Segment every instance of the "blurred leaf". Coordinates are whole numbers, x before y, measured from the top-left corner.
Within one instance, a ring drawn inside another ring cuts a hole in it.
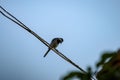
[[[111,58],[115,53],[115,52],[110,53],[112,52],[107,52],[103,53],[103,55],[101,57],[101,59],[96,65],[97,68],[103,65],[105,64],[103,63],[107,62],[105,61]]]
[[[96,68],[102,67],[100,68],[102,69],[98,72],[97,72],[96,76],[97,80],[120,80],[120,50],[116,51],[118,52],[106,52],[102,54],[100,61],[96,64]],[[68,74],[61,79],[63,80],[74,80],[72,79],[77,78],[79,80],[91,80],[91,75],[93,75],[93,72],[91,67],[88,67],[86,71],[88,73],[86,74],[82,73],[78,71],[73,71]]]
[[[69,74],[62,78],[62,80],[73,80],[71,79],[76,78],[80,80],[91,80],[92,70],[89,66],[87,69],[87,72],[89,73],[85,74],[78,71],[74,71],[69,73]]]
[[[120,51],[113,53],[113,55],[112,55],[110,60],[108,62],[104,63],[102,69],[98,72],[96,77],[97,77],[98,80],[120,80]]]

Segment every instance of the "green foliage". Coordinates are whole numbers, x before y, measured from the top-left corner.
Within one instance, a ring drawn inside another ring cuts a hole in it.
[[[102,66],[102,69],[98,72],[96,77],[97,77],[98,80],[120,80],[120,50],[117,51],[119,52],[114,52],[109,54],[109,55],[106,59],[106,61],[109,57],[110,59],[110,60],[99,65],[100,66]],[[103,55],[104,55],[104,54],[103,53]]]
[[[67,76],[66,76],[61,80],[73,80],[71,79],[76,78],[80,80],[91,80],[91,73],[92,75],[91,68],[89,66],[87,70],[89,72],[87,74],[77,71],[70,72]]]
[[[106,52],[102,54],[101,58],[98,62],[97,64],[96,62],[96,69],[97,71],[100,67],[101,69],[101,70],[97,72],[96,73],[95,78],[96,76],[96,80],[120,80],[120,50],[116,51],[118,52]],[[86,71],[87,73],[88,74],[82,73],[79,71],[73,71],[68,74],[61,79],[63,80],[74,80],[72,79],[77,78],[79,80],[92,80],[92,76],[93,76],[95,72],[93,72],[91,67],[88,67]]]
[[[111,58],[115,53],[116,52],[106,52],[104,53],[103,53],[100,60],[96,65],[97,68],[103,65],[106,61],[106,60]]]

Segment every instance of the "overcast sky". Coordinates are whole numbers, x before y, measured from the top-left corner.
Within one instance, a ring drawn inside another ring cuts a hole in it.
[[[74,62],[84,69],[88,66],[92,66],[94,69],[94,64],[98,61],[102,52],[107,51],[115,51],[119,49],[120,47],[120,1],[118,0],[0,0],[0,5],[2,6],[21,21],[40,36],[49,42],[54,38],[57,37],[61,37],[65,40],[64,41],[63,43],[59,45],[57,49],[69,58]],[[43,58],[44,53],[46,52],[48,48],[42,43],[32,35],[17,25],[0,14],[0,80],[58,80],[63,76],[69,72],[75,70],[79,70],[61,58],[52,51],[50,51],[46,58]]]

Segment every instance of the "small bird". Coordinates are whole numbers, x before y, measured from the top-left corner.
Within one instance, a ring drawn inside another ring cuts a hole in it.
[[[63,38],[54,38],[51,42],[50,44],[51,48],[55,48],[60,44],[58,43],[62,43],[63,42]],[[44,55],[44,58],[46,56],[51,49],[49,47],[48,50]]]

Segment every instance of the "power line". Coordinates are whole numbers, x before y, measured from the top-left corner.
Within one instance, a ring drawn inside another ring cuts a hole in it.
[[[64,55],[56,49],[55,48],[51,48],[50,44],[41,37],[35,33],[35,32],[30,29],[24,24],[19,20],[11,14],[1,6],[0,7],[1,10],[0,11],[1,14],[10,20],[17,24],[21,27],[26,30],[33,35],[38,39],[44,44],[48,47],[52,49],[50,50],[52,50],[61,57],[68,62],[77,68],[84,73],[87,74],[87,72],[85,71],[71,60]],[[95,80],[93,77],[91,78]]]

